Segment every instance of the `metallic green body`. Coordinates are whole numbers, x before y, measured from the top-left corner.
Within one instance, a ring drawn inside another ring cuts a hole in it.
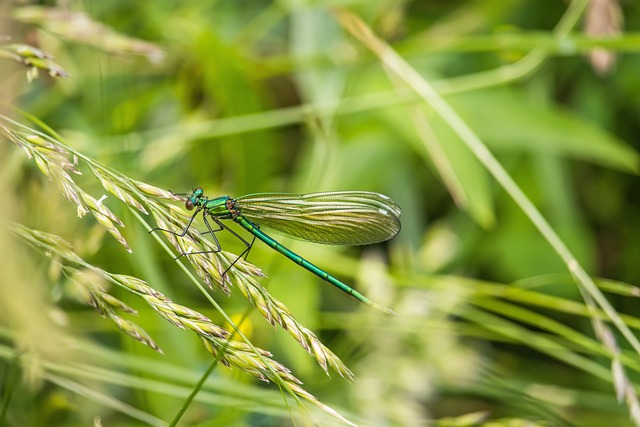
[[[375,303],[354,289],[279,243],[264,232],[260,227],[269,228],[280,234],[297,239],[326,244],[357,245],[376,243],[390,239],[400,230],[399,216],[402,210],[389,198],[381,194],[357,191],[303,194],[304,195],[278,193],[247,195],[236,199],[226,196],[208,199],[201,188],[197,188],[187,198],[186,205],[189,210],[196,208],[196,213],[202,209],[205,220],[208,215],[216,221],[231,219],[258,239],[289,259],[363,303],[386,313],[395,314],[392,310]]]

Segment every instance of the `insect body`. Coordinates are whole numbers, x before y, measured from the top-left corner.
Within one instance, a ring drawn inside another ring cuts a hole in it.
[[[372,192],[358,191],[328,192],[304,194],[272,193],[253,194],[235,198],[225,196],[209,199],[201,188],[196,188],[186,199],[185,205],[188,210],[196,210],[182,233],[172,233],[180,236],[184,236],[198,213],[202,212],[203,220],[220,251],[220,245],[215,235],[218,230],[227,229],[247,246],[238,259],[247,254],[253,245],[225,225],[221,220],[232,220],[260,240],[289,259],[363,303],[387,313],[394,313],[390,309],[378,305],[354,289],[284,246],[263,231],[263,227],[290,238],[324,244],[343,245],[365,245],[385,241],[395,236],[400,229],[400,218],[401,210],[388,196]],[[219,227],[213,230],[208,219],[212,219]]]

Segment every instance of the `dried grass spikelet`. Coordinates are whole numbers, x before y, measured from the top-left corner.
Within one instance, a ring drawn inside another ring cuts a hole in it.
[[[191,217],[178,208],[170,208],[171,204],[162,205],[157,201],[149,205],[151,214],[160,229],[168,230],[172,233],[163,233],[182,257],[186,258],[198,274],[209,287],[213,281],[227,294],[232,283],[262,315],[272,325],[278,325],[288,332],[318,363],[327,374],[330,367],[341,376],[350,380],[354,378],[352,373],[337,356],[326,347],[314,333],[300,324],[284,304],[272,296],[257,280],[265,275],[260,269],[231,253],[222,250],[209,240],[204,238],[193,225],[184,232],[184,227]],[[177,237],[174,233],[183,234]]]
[[[615,36],[619,34],[623,23],[623,15],[619,4],[617,0],[591,0],[588,5],[585,21],[585,31],[588,35],[599,38],[610,36]],[[616,58],[614,53],[603,48],[593,48],[590,53],[589,58],[593,68],[601,75],[607,74],[615,64]]]

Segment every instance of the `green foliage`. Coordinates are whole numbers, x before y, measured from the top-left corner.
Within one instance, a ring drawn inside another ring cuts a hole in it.
[[[636,9],[613,0],[556,2],[490,0],[482,2],[72,2],[63,8],[7,3],[0,21],[1,96],[4,102],[0,117],[0,259],[0,424],[15,425],[282,425],[395,425],[399,426],[640,425],[640,407],[636,394],[640,348],[635,332],[638,328],[638,199],[634,197],[638,168],[638,35],[627,31],[640,17]],[[212,248],[199,221],[183,238],[148,233],[154,226],[181,232],[189,217],[177,195],[202,186],[208,195],[353,190],[375,191],[389,195],[402,207],[401,234],[385,244],[359,248],[329,247],[282,239],[288,247],[399,314],[393,319],[368,310],[257,242],[248,259],[221,275],[244,248],[229,235],[219,234],[224,251],[208,257],[174,257],[179,253]]]

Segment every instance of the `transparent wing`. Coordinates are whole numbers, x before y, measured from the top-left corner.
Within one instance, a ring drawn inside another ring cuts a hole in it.
[[[268,228],[287,237],[324,244],[347,245],[365,245],[385,241],[395,236],[400,229],[400,207],[388,197],[377,193],[358,191],[346,191],[303,194],[273,193],[265,193],[242,196],[236,199],[235,206],[245,218],[261,227]]]

